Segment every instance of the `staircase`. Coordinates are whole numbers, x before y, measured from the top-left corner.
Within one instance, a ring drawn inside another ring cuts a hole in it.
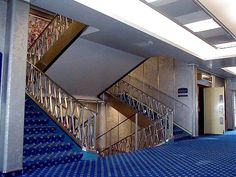
[[[27,65],[26,91],[26,92],[34,101],[36,103],[66,132],[75,141],[85,150],[96,152],[96,138],[95,140],[96,134],[96,119],[97,113],[88,109],[79,102],[72,96],[60,87],[54,82],[45,74],[33,65],[28,62]]]
[[[192,139],[192,138],[191,134],[190,134],[182,128],[181,128],[177,125],[174,124],[173,129],[174,141],[180,141],[185,140]]]
[[[151,147],[159,145],[169,141],[173,135],[173,114],[172,110],[168,107],[142,91],[125,81],[121,80],[114,85],[108,90],[104,96],[106,102],[112,106],[131,120],[134,121],[134,114],[138,113],[138,120],[137,124],[140,128],[135,132],[122,139],[117,142],[112,144],[110,143],[108,147],[99,151],[102,156],[117,154],[115,153],[128,152],[133,151],[138,149],[142,149],[147,147]],[[103,134],[97,138],[101,138],[104,136],[111,138],[111,134],[115,127]]]
[[[96,158],[96,128],[96,121],[97,113],[88,109],[62,88],[54,82],[44,73],[50,66],[62,53],[83,31],[87,26],[83,24],[64,17],[57,14],[45,29],[33,43],[28,50],[28,58],[26,72],[26,91],[27,97],[25,107],[25,119],[24,152],[24,169],[28,170],[60,164],[80,161],[84,155],[84,159]],[[88,152],[94,153],[89,155]]]
[[[81,148],[66,134],[49,118],[49,116],[44,113],[44,111],[39,108],[30,97],[27,96],[25,104],[25,116],[24,139],[24,153],[23,151],[24,159],[24,170],[28,171],[32,170],[36,168],[40,168],[49,166],[54,165],[80,161],[83,155]]]
[[[28,61],[44,72],[49,68],[64,51],[78,38],[87,27],[88,26],[84,24],[79,22],[57,14],[47,26],[44,30],[32,44],[29,48],[28,51]]]
[[[170,109],[175,110],[174,112],[173,129],[173,133],[174,141],[179,141],[189,139],[193,138],[192,137],[191,133],[180,124],[177,119],[177,116],[181,117],[181,119],[187,121],[187,120],[191,114],[190,108],[186,105],[178,100],[168,95],[137,79],[129,75],[126,76],[122,80],[126,85],[128,84],[132,86],[124,86],[128,88],[125,89],[131,89],[127,87],[135,87],[132,85],[138,86],[137,91],[139,87],[146,92],[145,93],[150,93],[153,100],[158,100],[159,104],[167,106]],[[156,104],[155,103],[151,103],[151,106]],[[124,98],[128,100],[130,99],[128,98]],[[137,98],[140,99],[144,99],[142,98]]]

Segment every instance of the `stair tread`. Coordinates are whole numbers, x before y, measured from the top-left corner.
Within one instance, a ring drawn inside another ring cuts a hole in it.
[[[66,134],[56,125],[55,125],[48,115],[43,112],[34,101],[27,97],[25,106],[25,116],[24,139],[24,143],[23,154],[24,158],[23,162],[24,166],[24,170],[31,170],[35,168],[48,167],[59,164],[73,162],[81,160],[83,154],[82,150],[75,145],[70,139],[68,139]]]
[[[178,141],[190,139],[193,137],[188,133],[179,127],[175,125],[174,124],[173,131],[174,137],[174,141]]]
[[[40,143],[36,145],[34,144],[30,144],[24,145],[24,156],[26,157],[34,155],[40,155],[45,154],[51,152],[62,152],[71,150],[73,145],[71,143],[57,142],[48,142],[46,143]]]
[[[47,136],[65,136],[63,134],[51,133],[42,133],[40,134],[35,134],[25,135],[25,138],[34,137]]]
[[[78,152],[69,151],[65,152],[56,152],[49,153],[42,155],[30,156],[25,158],[24,161],[24,169],[27,169],[27,167],[30,167],[30,169],[35,168],[46,166],[50,166],[56,163],[59,164],[65,163],[73,161],[78,161],[82,158],[83,154],[84,153]]]
[[[24,144],[36,144],[48,142],[59,142],[63,141],[64,137],[64,135],[63,134],[49,133],[46,133],[42,134],[26,134],[24,137]]]
[[[34,149],[41,148],[45,148],[49,146],[61,146],[68,145],[72,146],[72,144],[71,143],[59,142],[48,142],[44,143],[40,143],[36,145],[34,144],[28,144],[24,145],[24,148],[27,149]]]
[[[29,134],[33,134],[46,133],[54,133],[56,131],[56,127],[55,126],[45,125],[44,126],[40,125],[29,125],[31,126],[27,125],[29,126],[25,126],[24,131],[25,135]]]
[[[56,128],[56,126],[48,125],[28,125],[23,128],[33,128],[31,129],[36,128]]]

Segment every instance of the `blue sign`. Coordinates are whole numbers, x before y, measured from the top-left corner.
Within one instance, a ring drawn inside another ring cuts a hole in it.
[[[188,88],[179,88],[178,91],[178,97],[188,97]]]

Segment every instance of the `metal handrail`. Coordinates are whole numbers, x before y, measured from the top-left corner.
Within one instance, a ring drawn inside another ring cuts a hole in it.
[[[143,149],[143,148],[155,146],[159,144],[163,143],[167,141],[165,133],[166,133],[164,123],[165,125],[166,120],[165,119],[167,118],[162,118],[164,119],[159,119],[147,127],[139,129],[137,132],[138,132],[138,145],[138,149]],[[130,152],[135,150],[135,132],[127,136],[117,142],[114,143],[108,147],[100,151],[100,155],[102,156],[113,155],[119,153],[126,152]]]
[[[50,81],[58,87],[60,87],[60,89],[75,100],[76,100],[78,104],[82,106],[84,109],[88,110],[97,114],[97,112],[92,110],[88,108],[72,95],[68,94],[70,93],[68,92],[60,86],[58,85],[60,84],[58,84],[54,81],[46,74],[39,69],[34,65],[31,63],[27,61],[27,64],[30,64],[31,66],[32,67],[36,70],[42,74],[46,77],[49,79],[47,80],[52,80]]]
[[[160,93],[169,99],[174,100],[172,101],[177,102],[183,106],[187,107],[189,110],[189,106],[185,104],[173,97],[169,95],[168,95],[165,93],[150,85],[132,76],[128,75],[122,80],[124,80],[126,78],[133,80],[134,80],[139,83],[141,83],[141,84],[146,86],[146,87],[151,89],[154,90],[156,90],[154,91]]]
[[[126,152],[133,151],[137,149],[154,146],[167,141],[173,137],[173,111],[171,108],[160,102],[153,97],[145,93],[141,90],[123,80],[120,80],[107,91],[110,94],[131,106],[137,113],[142,114],[151,120],[151,124],[147,127],[138,130],[137,136],[134,132],[124,138],[110,145],[104,149],[99,152],[102,156],[115,154],[121,152]],[[111,132],[113,129],[104,135],[110,135],[110,144],[111,142]],[[161,131],[162,136],[157,132]],[[135,140],[139,143],[135,145]]]
[[[162,115],[167,113],[168,112],[173,112],[173,110],[168,106],[164,104],[155,98],[147,94],[141,90],[137,88],[129,83],[123,80],[120,80],[120,81],[111,87],[107,92],[116,96],[124,94],[123,95],[128,93],[132,98],[138,97],[140,97],[136,99],[143,104],[147,105],[148,108],[151,108],[156,111],[154,112],[160,113],[161,110],[162,114]],[[135,95],[135,93],[138,93],[138,95]]]
[[[69,27],[73,20],[64,16],[60,15],[56,15],[51,22],[50,22],[39,36],[29,48],[28,51],[28,61],[33,64],[35,65],[49,49]]]
[[[41,37],[47,29],[53,22],[58,15],[57,13],[46,26],[43,30],[33,42],[30,46],[29,45],[28,51],[33,47],[38,39],[41,38]]]
[[[87,109],[84,105],[79,102],[71,95],[59,86],[44,73],[32,64],[28,62],[27,63],[26,91],[26,92],[38,102],[44,109],[48,113],[53,116],[58,123],[62,126],[66,128],[71,135],[78,140],[82,147],[88,150],[96,150],[96,122],[97,112]]]
[[[104,133],[100,135],[96,138],[97,140],[103,136],[104,136],[110,132],[114,129],[122,124],[128,120],[131,120],[129,119],[135,116],[135,114],[133,114],[133,115],[127,118],[119,123],[115,126],[110,129]]]
[[[144,92],[140,89],[123,80],[120,81],[127,83],[125,84],[127,84],[131,87],[132,87],[140,92],[141,92],[154,100],[160,103],[164,106],[170,110],[168,111],[172,111],[172,108],[171,108],[162,102],[158,100],[155,100],[157,99],[152,96]]]
[[[192,134],[191,131],[188,130],[183,126],[179,124],[178,123],[179,118],[181,118],[181,120],[186,119],[183,121],[187,121],[188,117],[192,115],[193,113],[190,108],[189,106],[174,98],[155,88],[146,83],[141,81],[133,76],[128,75],[123,78],[123,81],[130,83],[132,83],[131,85],[136,88],[137,87],[133,86],[137,84],[139,86],[147,92],[152,95],[153,98],[157,100],[161,103],[163,103],[172,109],[174,113],[175,119],[175,120],[174,124],[178,125],[181,128],[190,134]],[[160,100],[162,101],[159,101]]]

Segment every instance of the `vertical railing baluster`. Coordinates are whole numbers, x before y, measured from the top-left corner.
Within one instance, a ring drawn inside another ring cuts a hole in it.
[[[97,113],[91,111],[84,107],[76,99],[69,95],[63,90],[59,87],[43,73],[36,68],[35,66],[28,62],[27,61],[26,82],[26,89],[27,93],[33,97],[36,101],[44,107],[46,112],[50,113],[59,122],[63,125],[64,124],[68,128],[69,132],[74,136],[81,142],[83,147],[87,149],[95,150],[96,142],[96,117]],[[63,120],[65,116],[65,121]]]
[[[93,135],[94,133],[93,138],[93,145],[95,150],[96,148],[96,139],[97,135],[96,137],[97,122],[97,114],[96,113],[92,113],[94,114],[93,117],[94,124],[93,127],[94,131],[93,129],[94,132]]]
[[[59,113],[60,115],[59,114],[60,120],[60,121],[63,125],[63,113],[62,100],[61,90],[59,87],[58,91],[58,95],[59,107]]]

